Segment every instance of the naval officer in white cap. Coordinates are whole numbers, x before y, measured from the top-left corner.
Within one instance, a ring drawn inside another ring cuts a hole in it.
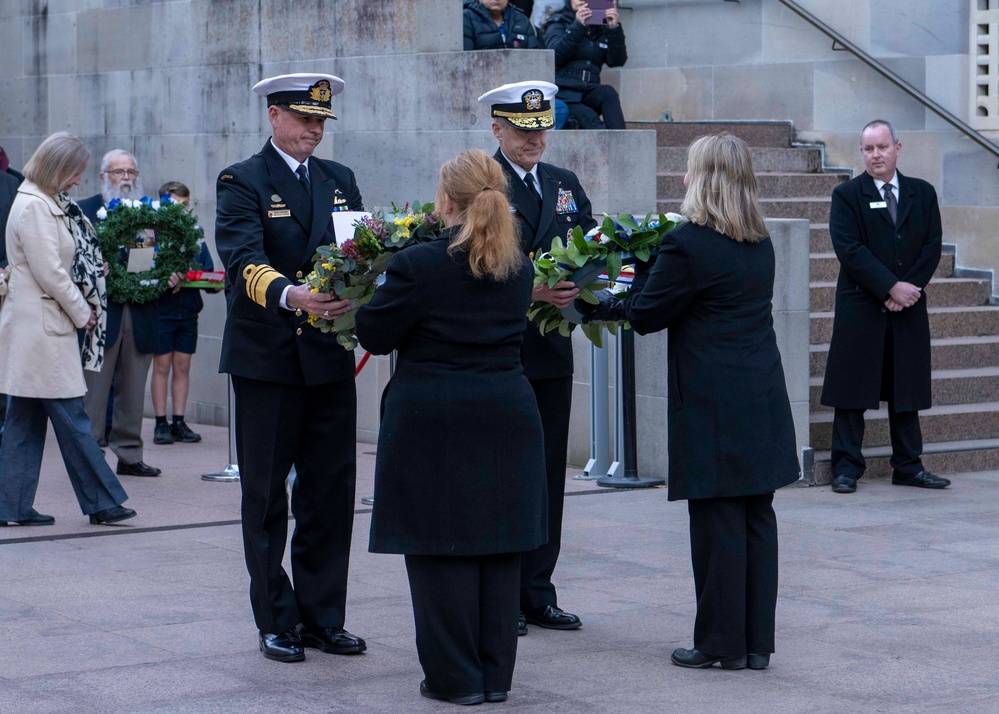
[[[250,598],[262,653],[268,659],[290,663],[304,659],[304,646],[335,654],[355,654],[367,649],[364,640],[344,630],[346,590],[355,492],[355,412],[354,355],[337,344],[335,333],[325,334],[307,324],[308,315],[340,316],[350,308],[349,302],[312,292],[299,280],[310,271],[316,247],[352,237],[335,235],[331,215],[334,211],[362,209],[362,200],[352,170],[338,163],[313,157],[328,119],[335,119],[331,99],[345,88],[343,80],[328,74],[289,74],[262,80],[253,91],[266,98],[272,135],[259,153],[222,171],[217,180],[216,246],[226,270],[227,313],[219,371],[231,374],[235,400],[235,432],[242,493],[241,511],[245,557],[251,580]],[[288,502],[285,481],[292,466],[297,470],[290,504],[296,523],[291,545],[291,579],[282,567],[288,524]]]
[[[540,162],[546,146],[546,130],[554,128],[553,102],[558,86],[544,81],[524,81],[501,86],[480,96],[479,101],[491,107],[492,131],[500,146],[493,157],[501,164],[509,182],[510,198],[521,224],[521,238],[525,254],[549,250],[554,237],[563,239],[578,225],[585,232],[596,226],[587,197],[574,172]],[[553,331],[543,336],[532,323],[525,332],[521,354],[524,371],[535,392],[543,425],[548,497],[548,543],[522,555],[519,634],[527,634],[527,623],[554,630],[574,630],[582,625],[580,618],[559,608],[552,576],[560,552],[573,367],[571,339]],[[572,303],[579,291],[571,282],[560,282],[551,288],[544,285],[534,287],[533,300],[552,303],[560,308]]]

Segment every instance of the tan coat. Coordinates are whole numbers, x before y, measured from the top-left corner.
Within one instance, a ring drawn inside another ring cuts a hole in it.
[[[76,328],[86,326],[92,311],[71,276],[75,244],[65,213],[55,200],[26,179],[20,187],[11,209],[6,228],[6,244],[10,271],[6,301],[0,315],[0,392],[14,396],[50,399],[80,397],[86,393]]]

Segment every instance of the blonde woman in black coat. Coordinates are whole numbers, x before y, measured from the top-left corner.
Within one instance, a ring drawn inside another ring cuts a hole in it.
[[[426,677],[420,686],[422,696],[464,704],[504,701],[510,688],[516,654],[521,552],[539,547],[548,537],[542,428],[532,388],[522,371],[520,350],[533,283],[533,268],[522,252],[505,192],[507,185],[501,165],[482,151],[469,149],[442,166],[436,204],[448,230],[437,240],[405,249],[394,257],[374,298],[357,312],[356,334],[364,348],[378,355],[398,350],[397,368],[384,394],[375,476],[375,499],[369,549],[373,552],[404,554],[411,587],[419,657]]]
[[[799,471],[794,428],[771,314],[776,257],[757,201],[757,185],[747,144],[737,137],[725,134],[700,138],[690,146],[685,184],[688,188],[681,210],[690,220],[666,235],[653,267],[641,266],[626,301],[604,305],[596,317],[609,317],[616,310],[640,335],[668,329],[668,416],[669,500],[688,500],[692,560],[697,601],[693,649],[675,649],[671,660],[678,666],[701,668],[719,663],[725,669],[767,668],[774,644],[778,568],[777,525],[772,503],[774,490],[797,480]]]

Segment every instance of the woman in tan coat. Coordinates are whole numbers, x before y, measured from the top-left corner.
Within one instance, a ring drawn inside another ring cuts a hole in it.
[[[9,264],[4,308],[0,314],[0,392],[10,395],[0,456],[0,525],[15,522],[22,525],[50,525],[55,518],[38,513],[33,506],[46,434],[46,420],[50,420],[81,508],[94,524],[117,522],[137,515],[120,505],[127,497],[93,437],[83,405],[84,383],[83,368],[100,369],[103,348],[101,336],[106,298],[103,276],[103,262],[92,227],[65,191],[78,184],[89,159],[89,152],[77,137],[57,132],[42,143],[24,168],[25,178],[12,205],[6,229],[6,241]],[[77,329],[85,330],[82,355]]]

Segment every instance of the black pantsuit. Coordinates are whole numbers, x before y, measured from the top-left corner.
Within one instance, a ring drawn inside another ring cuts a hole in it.
[[[511,689],[517,646],[516,622],[518,603],[519,555],[515,553],[479,556],[406,555],[405,560],[412,593],[417,647],[429,690],[443,695],[458,696],[476,692],[506,692]]]
[[[237,455],[240,466],[242,496],[241,509],[245,557],[251,581],[251,603],[257,627],[263,632],[281,632],[302,622],[306,627],[344,627],[349,545],[351,540],[355,483],[355,450],[346,448],[322,448],[333,434],[354,434],[356,404],[354,383],[334,383],[309,387],[283,385],[235,376],[233,382],[236,415]],[[296,523],[291,545],[291,562],[294,590],[282,563],[287,536],[288,508],[285,479],[294,464],[296,473],[290,504]]]
[[[548,605],[557,606],[556,590],[551,580],[560,552],[566,473],[566,458],[571,404],[572,382],[571,376],[551,379],[535,379],[530,382],[536,397],[544,433],[546,478],[548,497],[548,542],[533,550],[523,554],[521,560],[521,581],[520,598],[521,608],[527,612],[542,612]]]
[[[724,657],[740,657],[745,654],[770,654],[774,652],[775,613],[778,587],[778,536],[776,516],[772,506],[773,493],[759,495],[727,498],[689,499],[691,553],[697,603],[697,613],[694,629],[694,649]]]

